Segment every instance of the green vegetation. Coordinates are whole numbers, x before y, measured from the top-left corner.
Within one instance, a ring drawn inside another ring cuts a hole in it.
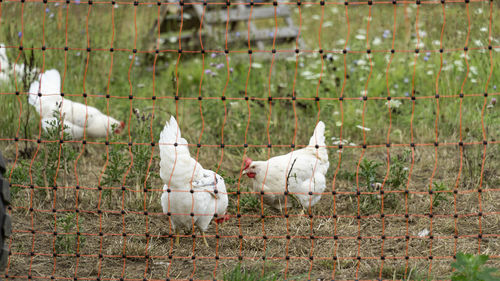
[[[260,280],[269,281],[273,281],[278,280],[278,274],[273,272],[269,273],[261,274],[261,271],[258,271],[250,269],[245,269],[241,267],[241,264],[239,264],[230,271],[224,274],[223,279],[225,281],[256,281]]]
[[[77,235],[76,221],[76,217],[75,213],[69,213],[64,216],[57,219],[57,225],[58,223],[60,233],[55,237],[57,237],[55,243],[56,252],[60,254],[64,254],[75,253],[77,248],[77,243],[79,243],[79,249],[81,249],[84,245],[86,238],[85,236]],[[82,226],[82,218],[79,218],[79,222]],[[80,225],[80,229],[77,231],[82,231]]]
[[[440,182],[441,183],[435,182],[433,184],[433,191],[436,192],[433,198],[433,206],[436,207],[440,205],[440,204],[448,201],[448,197],[450,197],[451,193],[443,192],[440,191],[449,191],[449,190],[444,183]]]
[[[488,255],[475,255],[469,254],[459,253],[456,255],[457,261],[451,264],[451,265],[456,271],[452,273],[451,280],[454,281],[496,281],[500,280],[500,275],[496,274],[492,275],[498,271],[498,269],[489,267],[484,267],[485,264],[489,259]]]
[[[330,196],[325,195],[314,209],[314,225],[293,216],[289,218],[291,235],[306,237],[292,240],[290,256],[306,257],[312,246],[302,228],[314,230],[316,237],[331,237],[333,224],[340,237],[379,236],[382,222],[373,216],[381,210],[380,184],[385,180],[384,191],[409,190],[426,193],[434,166],[432,205],[449,215],[453,201],[463,214],[476,214],[478,203],[474,192],[481,183],[484,212],[483,229],[495,229],[492,208],[498,200],[498,175],[500,127],[499,93],[500,81],[499,3],[472,1],[468,4],[448,2],[443,6],[435,1],[424,4],[389,3],[337,5],[327,2],[325,6],[304,3],[300,6],[290,5],[296,25],[301,22],[301,46],[297,55],[294,43],[276,45],[275,60],[256,50],[250,58],[244,45],[229,47],[231,53],[224,55],[224,38],[212,38],[204,44],[206,53],[186,51],[179,54],[175,39],[157,55],[148,48],[155,39],[148,32],[158,16],[158,6],[98,3],[32,2],[5,1],[1,4],[0,42],[8,46],[7,55],[11,63],[24,64],[30,69],[57,69],[62,73],[65,98],[91,105],[126,123],[124,133],[110,137],[106,146],[104,139],[87,140],[87,145],[67,140],[58,130],[40,133],[38,115],[26,101],[26,93],[34,77],[0,82],[0,149],[8,162],[12,188],[15,237],[12,241],[11,276],[27,276],[32,228],[43,233],[53,233],[53,220],[41,216],[52,209],[72,211],[77,205],[88,229],[86,248],[91,253],[120,252],[124,238],[108,235],[125,232],[134,238],[134,256],[164,256],[172,253],[168,239],[155,238],[169,235],[159,201],[162,183],[158,176],[158,145],[152,146],[170,115],[176,116],[184,136],[192,146],[200,142],[199,159],[204,168],[217,167],[231,193],[228,215],[236,215],[236,189],[245,143],[249,144],[245,154],[255,160],[289,152],[292,141],[299,146],[307,143],[317,118],[325,122],[330,165],[325,192],[331,192],[333,175],[341,157],[335,188],[335,209]],[[166,268],[155,260],[148,265],[149,271],[126,272],[126,279],[165,279],[165,272],[180,278],[208,279],[212,268],[219,273],[229,269],[224,278],[228,280],[275,280],[281,277],[277,271],[264,276],[229,259],[196,259],[196,270],[176,259]],[[385,192],[384,212],[395,214],[385,218],[386,237],[405,235],[402,209],[408,206],[410,235],[414,235],[415,227],[427,225],[429,218],[419,216],[429,211],[428,194],[410,194],[404,203],[400,193]],[[381,249],[379,244],[359,245],[352,241],[317,238],[314,242],[314,256],[330,257],[338,242],[339,256],[372,256]],[[246,226],[241,253],[245,257],[261,257],[262,244],[246,237],[260,237],[263,229],[251,218],[243,216],[239,226],[231,222],[219,226],[219,235],[236,237],[239,227]],[[456,240],[439,237],[452,237],[456,228],[467,235],[477,233],[477,224],[460,217],[452,227],[435,215],[433,223],[434,247],[443,251],[451,249]],[[76,233],[76,216],[59,214],[56,250],[61,253],[76,253],[77,238],[81,244],[86,236],[60,233]],[[352,279],[355,271],[362,280],[375,269],[353,259],[339,261],[335,278]],[[243,214],[261,213],[260,196],[242,193],[238,205]],[[239,239],[220,238],[219,257],[235,257]],[[270,235],[284,237],[284,219],[267,218],[264,226]],[[36,234],[36,252],[52,253],[52,235]],[[271,238],[266,247],[272,257],[283,256],[284,239]],[[431,274],[445,280],[450,275],[448,264],[433,261]],[[313,269],[330,278],[334,264],[314,259]],[[406,278],[399,264],[384,266],[386,278]],[[116,264],[106,264],[109,275],[101,278],[114,278],[122,273],[123,262],[120,255]],[[349,196],[344,193],[357,191],[356,178],[361,192],[374,192],[359,195],[362,219],[345,219],[357,215],[357,195]],[[92,266],[79,265],[78,276],[95,278],[95,258]],[[57,276],[74,278],[74,265],[69,258],[67,272],[58,264]],[[403,256],[402,247],[387,239],[388,255]],[[429,249],[428,243],[410,244],[412,257]],[[193,255],[191,247],[177,247],[173,253],[176,257]],[[77,176],[81,188],[57,189],[57,200],[49,200],[55,186],[75,187]],[[309,272],[309,265],[292,265],[290,274]],[[104,244],[89,241],[103,225]],[[491,240],[480,245],[484,252],[493,253],[496,244]],[[196,247],[196,256],[211,257],[214,251]],[[456,181],[459,192],[456,202],[444,191],[453,190]],[[127,187],[124,198],[117,198],[113,192],[122,186]],[[241,193],[251,189],[244,177],[239,186]],[[458,276],[468,267],[461,263],[454,274]],[[92,216],[97,208],[104,213],[98,221]],[[427,273],[428,269],[417,264],[408,266]],[[466,239],[458,239],[458,248],[471,242]],[[212,246],[214,233],[212,227],[207,233]],[[265,206],[264,211],[278,217],[278,213]],[[482,265],[480,261],[467,258],[466,262]],[[387,176],[387,149],[391,152]],[[263,49],[269,51],[274,47],[267,42]],[[44,279],[54,274],[41,271]],[[153,238],[143,237],[146,228]],[[330,220],[334,209],[339,218]],[[201,50],[195,43],[189,48]],[[461,148],[456,144],[461,140],[465,145]]]

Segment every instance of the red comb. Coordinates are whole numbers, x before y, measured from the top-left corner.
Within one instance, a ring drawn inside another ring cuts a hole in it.
[[[117,134],[120,134],[122,130],[123,130],[125,126],[125,122],[123,121],[121,121],[120,124],[120,126],[116,128],[114,132]]]
[[[251,164],[253,160],[251,158],[247,158],[244,160],[245,164],[244,170],[246,170]]]

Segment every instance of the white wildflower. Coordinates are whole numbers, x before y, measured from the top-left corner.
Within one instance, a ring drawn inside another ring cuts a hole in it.
[[[474,40],[474,44],[477,46],[482,47],[483,45],[484,44],[480,41],[482,40]]]
[[[487,27],[484,27],[480,28],[480,31],[483,32],[487,32],[488,30],[488,28]]]
[[[177,42],[178,37],[174,36],[170,36],[172,37],[169,37],[169,41],[170,43],[174,43]]]
[[[475,79],[471,79],[470,82],[473,83],[477,83],[477,80]]]
[[[338,127],[342,126],[342,122],[340,121],[336,121],[336,123],[335,123],[337,127]]]
[[[360,126],[362,125],[357,125],[356,127],[362,130],[366,131],[370,131],[371,129],[366,127]]]
[[[477,14],[482,14],[483,12],[482,8],[478,8],[475,12]]]
[[[356,114],[360,115],[364,112],[360,109],[356,109],[355,112]]]
[[[320,16],[316,14],[312,16],[312,19],[315,20],[320,20]]]
[[[433,75],[433,70],[428,70],[426,74],[429,75]]]
[[[463,67],[463,61],[461,60],[455,60],[454,63],[457,67]]]
[[[356,61],[356,65],[360,66],[365,65],[366,65],[366,61],[361,59]]]
[[[254,68],[262,68],[262,64],[254,62],[254,63],[251,64],[251,67]]]
[[[344,45],[345,44],[345,40],[344,39],[340,39],[335,43],[338,45]]]
[[[321,74],[320,73],[316,73],[318,74],[315,74],[308,76],[305,77],[306,80],[316,80],[320,78]]]
[[[432,43],[433,45],[440,46],[441,44],[442,43],[438,40],[434,40]]]
[[[478,70],[476,66],[470,66],[469,71],[470,69],[470,71],[473,75],[477,75],[478,74]]]
[[[340,112],[337,111],[333,112],[333,115],[339,115],[339,113]]]
[[[355,36],[356,39],[361,40],[365,40],[366,38],[366,36],[362,34],[359,34]]]
[[[392,100],[388,101],[384,104],[387,106],[391,105],[389,106],[392,108],[400,108],[398,107],[402,104],[401,101],[397,100]]]
[[[323,27],[329,27],[333,26],[333,22],[331,21],[327,21],[323,23]]]
[[[442,71],[448,71],[453,69],[453,65],[452,64],[448,64],[442,68]]]
[[[339,11],[337,7],[333,7],[331,10],[331,11],[333,14],[337,14]]]
[[[372,45],[376,46],[380,45],[382,41],[379,37],[375,37],[372,43]]]

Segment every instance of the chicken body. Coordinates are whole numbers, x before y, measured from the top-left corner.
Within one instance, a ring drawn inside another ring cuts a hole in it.
[[[246,164],[243,173],[252,179],[254,192],[259,192],[264,191],[264,203],[278,209],[291,206],[290,197],[286,201],[285,207],[285,191],[297,197],[303,208],[308,209],[317,203],[321,199],[321,194],[326,187],[326,181],[325,176],[329,167],[328,156],[325,143],[324,131],[326,127],[321,120],[317,125],[307,147],[289,153],[285,155],[273,157],[266,161],[253,161],[249,158],[245,159]],[[287,188],[287,180],[288,182],[288,191]]]
[[[161,197],[161,203],[164,213],[167,214],[173,230],[177,233],[181,230],[187,230],[192,229],[194,225],[200,229],[202,233],[206,232],[213,217],[217,217],[216,222],[220,222],[225,220],[225,215],[228,204],[228,198],[224,179],[219,175],[213,171],[205,169],[194,159],[190,155],[186,140],[181,137],[181,132],[173,115],[168,123],[168,120],[160,136],[160,176],[165,184],[163,188],[163,193]],[[204,237],[203,237],[205,244],[208,245]]]
[[[25,70],[26,65],[22,64],[10,64],[7,55],[6,48],[4,44],[0,44],[0,82],[7,82],[11,80],[16,76],[17,79],[21,79],[26,74],[31,77],[35,76],[38,69],[31,69],[29,72]],[[25,73],[25,71],[28,72],[29,73]]]
[[[61,81],[59,72],[56,70],[49,70],[39,75],[39,79],[30,85],[28,101],[37,111],[42,118],[42,128],[45,130],[54,126],[61,127],[57,119],[60,115],[64,125],[64,131],[69,134],[72,139],[82,139],[84,135],[84,128],[87,136],[92,138],[105,137],[113,133],[120,133],[125,124],[110,116],[104,114],[94,107],[72,101],[61,96]],[[39,97],[38,93],[42,94]]]

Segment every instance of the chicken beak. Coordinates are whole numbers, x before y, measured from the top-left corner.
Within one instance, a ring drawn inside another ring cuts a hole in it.
[[[247,174],[247,170],[246,169],[242,171],[242,175],[246,175]]]

